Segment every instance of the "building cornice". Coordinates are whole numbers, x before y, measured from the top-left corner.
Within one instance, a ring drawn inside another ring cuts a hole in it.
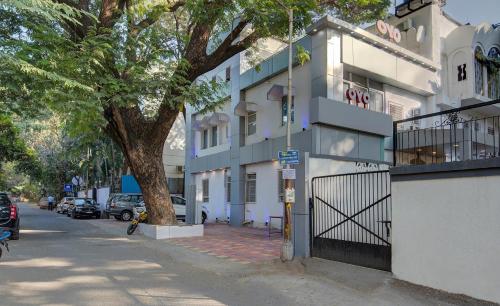
[[[328,15],[323,17],[305,30],[308,35],[313,35],[317,32],[327,28],[333,29],[361,40],[376,47],[386,51],[425,68],[434,71],[440,70],[442,66],[427,58],[380,37],[357,26],[351,24],[340,19]]]

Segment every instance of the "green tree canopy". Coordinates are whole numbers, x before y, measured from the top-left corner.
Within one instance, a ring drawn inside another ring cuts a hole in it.
[[[3,23],[8,26],[7,32],[0,36],[1,49],[0,80],[6,103],[21,110],[47,106],[61,114],[72,124],[72,130],[89,133],[101,127],[118,144],[142,189],[152,224],[171,224],[176,222],[162,163],[163,144],[179,112],[189,103],[201,111],[213,110],[220,104],[219,88],[223,85],[200,77],[233,56],[253,46],[258,39],[270,37],[285,37],[288,30],[288,15],[283,5],[293,9],[295,34],[301,33],[314,17],[328,11],[358,23],[383,16],[389,4],[389,0],[231,0],[54,0],[42,14],[21,4],[22,0],[10,0],[0,6]],[[46,4],[47,0],[31,1]]]

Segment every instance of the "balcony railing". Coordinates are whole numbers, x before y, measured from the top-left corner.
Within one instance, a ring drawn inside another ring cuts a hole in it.
[[[397,121],[393,122],[393,162],[395,166],[433,164],[472,160],[477,160],[500,157],[500,100],[477,104]]]

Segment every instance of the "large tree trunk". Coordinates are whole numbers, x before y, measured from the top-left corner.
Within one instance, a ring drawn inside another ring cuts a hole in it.
[[[105,116],[108,122],[107,131],[115,141],[121,147],[126,163],[130,168],[142,191],[148,214],[148,223],[158,225],[168,225],[177,223],[175,211],[171,200],[164,169],[162,156],[164,143],[175,120],[179,111],[175,109],[169,109],[160,120],[161,124],[157,124],[146,121],[140,112],[137,108],[118,108],[111,106],[106,111]]]
[[[148,224],[165,225],[176,224],[176,215],[171,200],[163,165],[162,154],[162,150],[152,148],[145,146],[136,150],[128,152],[129,162],[135,177],[142,191],[148,214]]]

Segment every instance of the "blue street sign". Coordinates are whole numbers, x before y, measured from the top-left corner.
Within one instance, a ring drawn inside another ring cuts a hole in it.
[[[64,184],[64,192],[72,192],[73,190],[73,185],[71,184]]]
[[[279,151],[278,154],[278,159],[280,163],[280,164],[284,165],[289,164],[299,164],[299,151],[295,150],[290,150],[288,151]]]

